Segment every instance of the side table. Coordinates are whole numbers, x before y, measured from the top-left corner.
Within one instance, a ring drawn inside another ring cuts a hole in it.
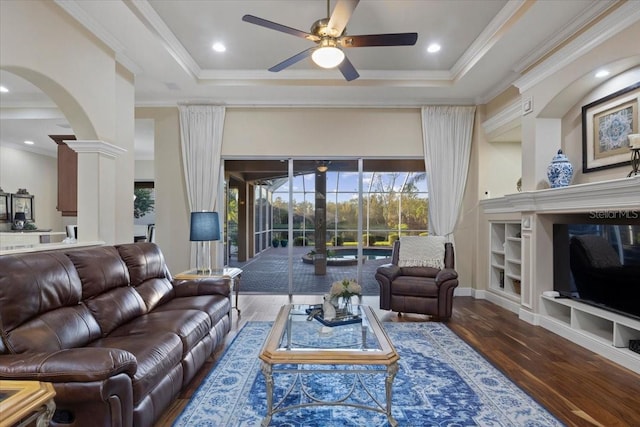
[[[33,425],[34,420],[37,427],[43,427],[48,426],[55,411],[55,403],[54,401],[55,391],[51,383],[31,381],[0,380],[0,427],[19,426]]]
[[[238,306],[238,296],[240,287],[241,277],[243,271],[239,268],[225,268],[222,270],[214,270],[209,273],[202,273],[194,269],[185,271],[174,275],[174,280],[190,280],[204,278],[227,278],[232,280],[232,291],[235,291],[235,308],[232,303],[232,308],[236,309],[239,316],[241,311]]]

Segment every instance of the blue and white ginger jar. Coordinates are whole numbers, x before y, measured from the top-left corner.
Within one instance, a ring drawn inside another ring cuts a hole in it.
[[[547,169],[547,175],[551,188],[567,187],[570,183],[573,175],[573,168],[566,155],[563,154],[562,150],[558,150],[557,155],[552,160]]]

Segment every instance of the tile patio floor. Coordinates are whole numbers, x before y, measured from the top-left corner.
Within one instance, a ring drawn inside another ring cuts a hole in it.
[[[232,255],[229,266],[241,268],[243,272],[240,293],[259,293],[288,294],[288,247],[270,248],[245,262],[238,262],[236,256]],[[314,265],[303,263],[301,257],[314,248],[308,247],[293,247],[293,295],[313,294],[327,294],[332,282],[344,279],[356,279],[357,266],[327,266],[327,274],[323,276],[314,275]],[[362,278],[359,282],[363,289],[363,295],[379,295],[379,286],[374,276],[376,268],[380,265],[391,262],[389,257],[382,259],[366,259],[363,265]]]

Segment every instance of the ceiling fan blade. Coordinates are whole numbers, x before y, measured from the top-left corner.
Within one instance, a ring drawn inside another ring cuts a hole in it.
[[[339,70],[347,81],[351,81],[357,79],[360,75],[352,64],[346,56],[339,66]]]
[[[343,47],[358,47],[381,46],[404,46],[415,45],[418,35],[417,33],[398,33],[396,34],[384,34],[364,35],[344,36],[339,39],[339,44]]]
[[[261,26],[267,28],[271,29],[303,38],[313,41],[318,41],[321,39],[319,37],[303,31],[283,25],[261,18],[251,15],[247,14],[242,17],[243,21]]]
[[[327,28],[332,36],[337,37],[342,34],[354,10],[358,4],[360,0],[339,0],[334,8],[328,23]]]
[[[317,47],[314,46],[297,54],[268,69],[268,71],[274,72],[278,72],[310,56]]]

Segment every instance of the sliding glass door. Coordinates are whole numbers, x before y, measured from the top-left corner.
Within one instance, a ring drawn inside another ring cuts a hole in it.
[[[375,267],[390,260],[392,242],[401,236],[427,233],[428,199],[426,189],[426,174],[418,168],[424,163],[413,161],[368,161],[364,159],[284,159],[259,161],[227,161],[224,168],[233,175],[238,187],[236,204],[238,211],[237,240],[241,242],[247,237],[246,256],[230,257],[230,263],[244,269],[243,290],[251,292],[298,294],[324,294],[335,280],[355,279],[362,284],[366,294],[378,294],[378,286],[374,279]],[[242,225],[243,209],[247,212],[247,226]],[[246,195],[248,205],[244,205],[242,193]]]

